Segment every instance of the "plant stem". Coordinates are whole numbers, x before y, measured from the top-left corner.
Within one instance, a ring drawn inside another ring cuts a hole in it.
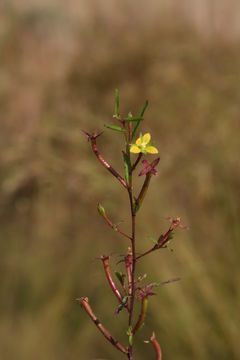
[[[82,298],[76,299],[80,304],[85,311],[92,320],[99,330],[104,336],[114,347],[120,351],[125,354],[127,354],[127,350],[126,349],[123,345],[113,338],[111,334],[109,332],[103,325],[96,316],[93,311],[88,301],[88,298],[84,297],[80,297]]]
[[[136,260],[135,239],[135,216],[133,203],[132,190],[133,189],[129,188],[129,196],[131,209],[132,227],[132,236],[131,240],[132,248],[132,260],[131,281],[131,297],[130,302],[129,317],[129,321],[128,323],[129,327],[132,327],[133,317],[134,304],[135,296],[135,276]],[[133,346],[129,344],[128,352],[128,356],[129,360],[133,360]]]

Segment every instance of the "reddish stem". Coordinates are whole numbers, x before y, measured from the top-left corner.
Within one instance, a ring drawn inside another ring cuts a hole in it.
[[[112,337],[112,336],[107,329],[103,326],[99,320],[95,315],[92,310],[91,306],[89,305],[88,298],[84,297],[82,297],[78,299],[77,300],[95,324],[100,331],[109,342],[117,349],[123,353],[127,355],[128,353],[127,349],[120,343]]]
[[[117,225],[113,223],[112,222],[107,216],[105,213],[104,215],[102,215],[105,220],[110,227],[115,231],[122,235],[123,236],[129,239],[130,241],[131,239],[131,237],[125,233],[121,231]]]
[[[136,261],[135,240],[135,215],[133,202],[132,191],[130,187],[129,189],[129,196],[131,209],[132,225],[132,240],[131,238],[132,246],[132,261],[131,282],[131,292],[130,303],[129,320],[129,324],[128,322],[129,327],[132,327],[133,318],[133,314],[135,295],[135,275]],[[130,343],[128,350],[128,356],[129,360],[133,360],[133,347]]]

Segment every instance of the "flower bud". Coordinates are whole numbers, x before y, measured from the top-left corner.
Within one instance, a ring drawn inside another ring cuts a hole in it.
[[[105,215],[105,210],[103,206],[99,203],[97,208],[100,215],[103,216]]]

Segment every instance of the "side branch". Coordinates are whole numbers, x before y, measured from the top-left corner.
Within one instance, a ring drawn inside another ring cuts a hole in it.
[[[119,229],[121,228],[117,227],[119,226],[113,223],[112,222],[108,217],[105,212],[102,214],[101,214],[106,222],[112,229],[120,234],[124,237],[129,239],[130,241],[131,239],[131,237]]]
[[[171,225],[169,229],[162,235],[159,238],[156,245],[155,245],[151,248],[142,254],[136,257],[136,261],[137,260],[151,253],[152,252],[162,248],[166,247],[166,243],[170,240],[173,234],[173,231],[177,228],[186,229],[187,227],[181,224],[180,217],[175,218],[177,219],[167,218],[167,219],[171,221]]]
[[[166,246],[165,245],[169,240],[170,235],[173,230],[169,229],[160,239],[156,245],[155,245],[147,251],[142,254],[138,255],[136,259],[137,260],[151,253],[152,252],[162,248]]]
[[[101,323],[97,317],[95,315],[92,310],[91,306],[89,305],[88,298],[84,297],[80,297],[82,298],[76,299],[80,304],[81,306],[92,320],[95,324],[99,330],[110,343],[117,349],[123,353],[127,355],[128,351],[127,350],[123,345],[113,338],[111,334],[108,331]]]

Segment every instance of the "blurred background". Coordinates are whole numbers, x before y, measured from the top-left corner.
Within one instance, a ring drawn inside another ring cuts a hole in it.
[[[162,346],[164,359],[186,360],[239,359],[240,287],[239,201],[240,61],[240,3],[236,0],[203,0],[93,1],[2,0],[0,4],[0,107],[1,111],[0,152],[0,275],[0,358],[4,360],[28,360],[123,359],[121,355],[105,341],[75,300],[79,296],[88,296],[95,313],[115,337],[126,343],[126,315],[112,316],[117,304],[104,277],[102,265],[95,257],[113,252],[111,263],[113,269],[122,270],[118,255],[126,252],[128,242],[111,231],[96,212],[97,201],[102,203],[113,221],[124,221],[122,228],[129,231],[128,198],[118,182],[97,162],[81,130],[94,131],[113,121],[115,87],[120,89],[120,112],[138,114],[145,100],[150,100],[142,130],[151,132],[160,153],[159,176],[154,178],[137,220],[138,251],[144,251],[152,245],[149,235],[156,237],[170,225],[162,217],[179,216],[190,229],[186,231],[178,230],[172,243],[173,252],[163,251],[154,253],[138,265],[138,275],[148,272],[148,282],[181,277],[181,281],[157,288],[158,296],[151,297],[146,325],[139,334],[135,352],[136,359],[154,359],[155,355],[150,345],[144,344],[154,330]],[[105,130],[98,143],[104,156],[122,173],[121,153],[122,141],[120,134]]]

